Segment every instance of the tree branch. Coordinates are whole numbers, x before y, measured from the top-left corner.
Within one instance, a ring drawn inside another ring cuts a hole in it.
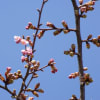
[[[80,76],[79,74],[80,82],[80,100],[85,100],[85,86],[84,82],[82,82],[83,77],[84,79],[83,73],[84,75],[83,71],[83,67],[82,54],[82,43],[80,29],[80,22],[79,9],[76,3],[76,0],[71,0],[74,8],[75,19],[76,27],[76,31],[77,29],[76,34],[78,47],[78,51],[79,55],[77,56],[79,68],[79,72]]]
[[[21,87],[16,100],[18,100],[19,97],[23,90],[24,84],[23,83],[25,83],[27,78],[29,74],[30,64],[28,64],[28,68],[26,73],[23,79],[23,81]],[[44,5],[47,1],[48,0],[43,0],[42,5],[40,10],[37,11],[39,11],[39,15],[37,28],[41,27],[40,26],[40,21],[42,12]],[[37,37],[38,30],[36,30],[35,36],[34,36],[32,50],[34,51],[35,44],[36,40],[36,35]],[[32,58],[30,58],[30,61],[32,61]]]

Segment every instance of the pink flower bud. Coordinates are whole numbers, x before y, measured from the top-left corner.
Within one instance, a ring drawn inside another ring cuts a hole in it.
[[[55,59],[51,58],[48,63],[49,65],[53,63],[55,61],[53,60]]]
[[[25,56],[21,56],[21,61],[24,62],[25,60]]]
[[[33,53],[32,54],[32,50],[29,46],[28,48],[27,46],[26,51],[28,55],[32,55]]]
[[[82,5],[83,1],[84,0],[79,0],[80,5]]]
[[[11,67],[7,67],[6,69],[8,73],[11,71]]]

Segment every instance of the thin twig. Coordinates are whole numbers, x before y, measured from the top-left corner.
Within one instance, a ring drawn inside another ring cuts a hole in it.
[[[17,97],[18,99],[20,95],[23,90],[24,84],[23,83],[25,83],[27,78],[29,74],[30,64],[28,64],[27,72],[26,73],[24,77],[20,90]],[[41,27],[40,26],[40,21],[43,8],[46,1],[44,0],[43,0],[42,4],[41,9],[39,12],[39,16],[37,28]],[[37,37],[38,30],[36,30],[35,36],[34,36],[32,49],[34,51],[35,44],[36,40],[36,35]],[[29,60],[32,61],[32,58]]]
[[[8,89],[8,88],[1,85],[0,84],[0,88],[4,89],[5,90],[11,94],[12,95],[14,95],[12,91]]]

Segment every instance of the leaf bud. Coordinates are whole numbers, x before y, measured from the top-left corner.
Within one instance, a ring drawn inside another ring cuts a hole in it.
[[[40,84],[41,83],[37,83],[35,86],[35,90],[39,88]]]
[[[62,30],[60,29],[56,29],[58,30],[54,31],[53,35],[54,33],[54,37],[55,36],[61,33]]]
[[[79,0],[80,5],[84,4],[83,3],[83,0]]]
[[[85,15],[80,16],[83,18],[86,18],[88,16],[84,14]]]
[[[45,90],[41,89],[36,90],[41,93],[44,93],[44,91]]]
[[[38,93],[35,91],[32,92],[33,94],[34,95],[37,97],[39,97]]]
[[[75,44],[72,44],[71,46],[72,50],[75,50]]]
[[[90,34],[87,38],[87,40],[91,39],[92,38],[92,34]]]
[[[53,26],[55,25],[50,22],[47,22],[46,26],[47,24],[47,26],[52,28],[55,29],[57,27]]]
[[[64,51],[64,54],[67,55],[71,52],[69,51]]]

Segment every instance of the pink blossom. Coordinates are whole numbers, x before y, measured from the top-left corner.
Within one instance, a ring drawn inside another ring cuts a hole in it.
[[[26,50],[28,55],[32,55],[32,49],[29,47],[27,47]]]
[[[24,27],[28,30],[29,28],[29,26]]]
[[[29,97],[28,100],[33,100],[34,98],[33,97]]]
[[[21,50],[22,54],[25,55],[32,55],[33,53],[32,54],[32,49],[30,47],[26,47],[26,50]]]
[[[23,55],[27,55],[27,51],[25,50],[21,50],[21,51]]]
[[[25,56],[21,56],[21,61],[24,62],[25,60]]]
[[[27,40],[23,39],[21,39],[20,43],[21,41],[21,44],[25,45],[29,43]]]
[[[50,65],[54,63],[54,59],[52,58],[51,58],[48,63]]]
[[[15,39],[16,43],[20,43],[21,39],[21,37],[19,36],[14,36],[14,41]]]

